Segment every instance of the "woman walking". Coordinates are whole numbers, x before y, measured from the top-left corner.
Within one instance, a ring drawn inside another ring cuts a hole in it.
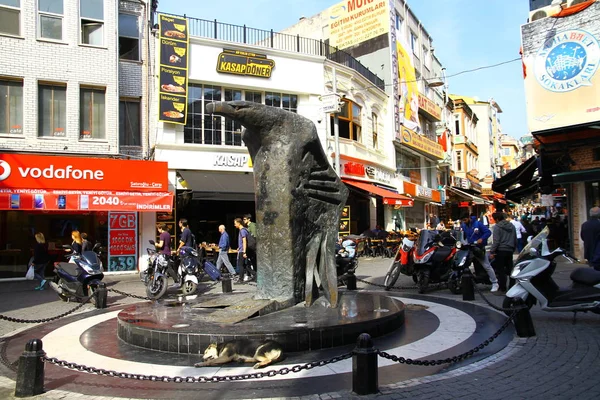
[[[33,256],[31,262],[34,267],[34,277],[40,281],[39,286],[35,287],[34,290],[43,290],[47,280],[44,279],[44,272],[47,265],[49,261],[49,257],[47,249],[44,234],[38,231],[35,235],[36,243],[33,250]]]

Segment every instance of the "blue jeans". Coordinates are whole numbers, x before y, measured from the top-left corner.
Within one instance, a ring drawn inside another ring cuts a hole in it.
[[[517,238],[517,253],[521,253],[524,247],[524,238]]]
[[[44,280],[44,272],[46,265],[47,264],[34,264],[34,275],[35,279],[39,280],[40,282]]]

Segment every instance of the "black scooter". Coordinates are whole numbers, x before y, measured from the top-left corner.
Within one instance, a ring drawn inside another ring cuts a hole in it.
[[[479,252],[483,252],[486,250],[480,248],[477,244],[467,242],[463,240],[462,241],[463,233],[462,231],[455,234],[459,239],[456,243],[456,247],[457,251],[451,265],[452,271],[448,280],[448,289],[454,294],[462,294],[462,277],[469,268],[475,282],[476,283],[491,284],[489,276],[479,261],[475,257]]]

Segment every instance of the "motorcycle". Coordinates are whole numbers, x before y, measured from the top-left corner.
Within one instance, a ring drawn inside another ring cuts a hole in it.
[[[170,257],[160,252],[156,252],[151,266],[147,269],[145,282],[146,286],[146,294],[148,298],[156,300],[162,297],[167,292],[168,276],[170,275],[177,282],[177,276],[174,271],[173,266],[174,262]],[[149,240],[151,245],[155,246],[154,240]]]
[[[479,261],[475,257],[476,253],[484,251],[477,244],[468,242],[462,239],[463,231],[459,232],[460,238],[456,243],[456,248],[457,250],[451,265],[452,271],[448,279],[448,289],[454,294],[462,294],[462,278],[467,269],[469,269],[474,279],[475,283],[491,284],[489,276]]]
[[[413,254],[414,250],[415,236],[403,236],[401,245],[398,248],[391,264],[386,274],[384,281],[385,290],[389,290],[393,287],[401,273],[408,276],[413,276],[414,270]]]
[[[337,244],[336,251],[336,269],[338,280],[338,285],[347,285],[346,279],[349,273],[354,273],[358,266],[358,256],[356,250],[355,242],[346,239],[341,246]]]
[[[191,247],[183,246],[179,252],[179,264],[178,268],[179,280],[181,283],[181,289],[184,295],[190,295],[196,292],[199,281],[201,280],[204,274],[204,270],[201,265],[198,251]]]
[[[434,230],[422,230],[419,235],[413,257],[414,266],[413,279],[417,284],[419,293],[424,293],[430,283],[435,283],[446,282],[450,274],[452,260],[456,252],[456,239],[448,232],[441,232]]]
[[[561,256],[572,262],[576,261],[560,248],[550,251],[547,242],[550,231],[547,226],[529,242],[519,255],[510,277],[516,280],[516,284],[509,289],[503,302],[503,307],[508,308],[525,304],[529,309],[538,301],[542,310],[554,312],[562,311],[583,312],[590,311],[600,315],[600,272],[588,267],[576,268],[570,275],[572,283],[569,287],[560,288],[552,278],[557,263],[557,259]]]
[[[67,245],[62,247],[66,249],[71,249],[72,254],[68,255],[69,262],[55,262],[54,267],[55,276],[53,281],[49,282],[49,286],[56,292],[63,301],[69,301],[73,299],[80,301],[85,297],[92,296],[91,301],[95,304],[98,300],[93,294],[97,289],[103,278],[103,266],[99,256],[101,253],[101,247],[98,242],[91,251],[85,251],[80,254],[75,252],[71,246]],[[106,303],[106,298],[100,300]]]

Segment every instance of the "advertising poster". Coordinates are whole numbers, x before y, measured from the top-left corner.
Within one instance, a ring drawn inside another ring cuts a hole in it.
[[[188,70],[189,36],[187,19],[174,17],[169,15],[159,14],[159,39],[160,47],[159,82],[159,121],[180,124],[186,124],[186,116],[188,81]]]
[[[406,127],[416,132],[420,132],[420,128],[418,116],[419,106],[419,92],[412,60],[412,54],[402,45],[400,41],[396,41],[396,49],[398,68],[398,90],[400,98],[399,101],[399,112],[401,116],[401,123]]]
[[[342,236],[350,234],[350,207],[351,206],[347,205],[343,207],[342,212],[340,217],[339,230],[339,236]]]
[[[354,0],[345,0],[333,6],[328,9],[329,35],[330,45],[342,49],[348,48],[356,45],[389,32],[390,25],[389,18],[389,0],[376,1]]]
[[[577,13],[559,18],[550,17],[534,21],[521,27],[528,125],[531,132],[537,132],[600,121],[600,74],[598,70],[600,61],[600,2],[589,2],[585,9]]]
[[[109,218],[109,234],[108,257],[108,271],[134,271],[137,267],[137,224],[138,222],[137,213],[117,212],[110,212],[108,216]]]

